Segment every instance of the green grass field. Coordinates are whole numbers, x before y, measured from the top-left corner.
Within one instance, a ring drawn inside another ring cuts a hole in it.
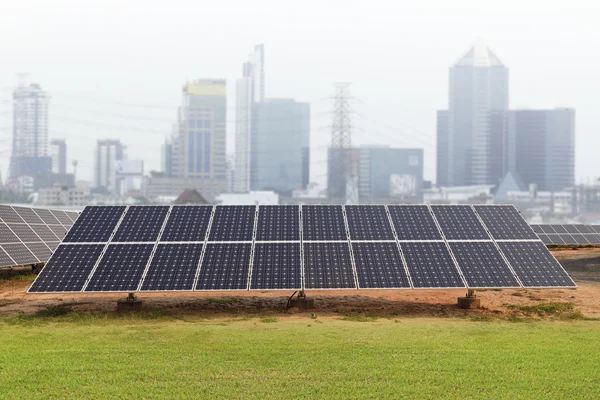
[[[46,399],[51,398],[154,398],[259,398],[479,398],[483,399],[548,398],[600,398],[600,321],[479,322],[462,319],[344,319],[332,317],[325,319],[285,315],[278,318],[225,319],[122,317],[50,313],[34,317],[4,319],[0,324],[0,398]]]

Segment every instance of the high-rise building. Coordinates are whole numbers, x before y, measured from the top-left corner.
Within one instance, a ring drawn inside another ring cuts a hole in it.
[[[449,91],[448,126],[447,130],[438,121],[438,137],[443,140],[447,133],[447,151],[438,152],[438,184],[442,182],[449,186],[460,186],[486,184],[496,184],[501,177],[496,176],[498,152],[503,150],[493,146],[501,139],[493,136],[505,131],[494,126],[494,122],[502,121],[502,117],[494,118],[508,109],[509,89],[509,70],[489,48],[478,43],[451,67],[449,73]],[[437,116],[444,119],[444,112]]]
[[[94,182],[94,187],[109,193],[120,193],[120,183],[117,174],[117,169],[119,162],[126,159],[126,147],[118,140],[98,140],[97,143],[95,155]]]
[[[264,51],[263,44],[255,46],[254,52],[250,54],[247,62],[243,64],[243,77],[236,81],[236,120],[235,143],[235,177],[234,188],[236,192],[248,192],[250,189],[250,167],[252,160],[250,148],[251,148],[251,136],[253,128],[253,122],[256,118],[253,114],[253,103],[265,101]]]
[[[67,152],[66,141],[63,139],[54,139],[50,141],[50,156],[52,160],[52,173],[61,175],[65,175],[67,172]]]
[[[53,162],[49,156],[48,111],[50,96],[46,91],[42,90],[39,84],[33,83],[28,86],[22,84],[13,91],[13,141],[9,177],[15,178],[22,175],[29,175],[34,176],[50,172]]]
[[[253,109],[254,119],[250,152],[252,156],[251,163],[251,190],[271,190],[281,194],[290,195],[293,190],[305,188],[309,181],[310,104],[306,103],[300,103],[290,99],[269,99],[254,104]]]
[[[448,110],[437,110],[437,141],[436,145],[437,157],[436,174],[438,186],[448,186],[449,173],[448,172],[449,163],[448,159],[449,147],[448,137],[449,121]]]
[[[558,191],[572,187],[575,182],[575,110],[570,108],[558,108],[551,110],[509,110],[506,115],[507,155],[506,165],[509,170],[514,173],[527,185],[535,184],[540,191]]]

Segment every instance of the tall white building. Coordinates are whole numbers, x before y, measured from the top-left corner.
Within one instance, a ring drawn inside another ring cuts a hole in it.
[[[52,161],[52,172],[55,174],[59,174],[63,175],[67,173],[67,156],[66,141],[63,139],[53,139],[50,143],[50,154]]]
[[[33,83],[28,86],[22,84],[13,91],[13,136],[12,151],[9,176],[14,177],[25,175],[35,175],[49,172],[51,168],[51,160],[49,156],[48,111],[50,96],[46,91],[42,90],[39,84]]]
[[[120,183],[117,174],[117,169],[119,162],[126,159],[126,147],[118,140],[112,140],[98,140],[95,154],[94,185],[95,188],[102,188],[111,193],[119,194],[120,190]]]
[[[234,188],[236,192],[248,192],[250,189],[250,184],[251,146],[251,138],[253,117],[252,112],[253,103],[264,101],[265,97],[264,47],[262,44],[256,46],[253,52],[250,54],[247,62],[243,64],[243,77],[237,80],[236,85],[236,107],[235,162],[235,177]]]

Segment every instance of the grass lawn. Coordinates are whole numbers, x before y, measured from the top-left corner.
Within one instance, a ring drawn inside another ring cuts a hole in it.
[[[335,318],[317,319],[298,317],[235,319],[153,319],[79,316],[65,315],[0,321],[0,398],[155,398],[283,398],[524,398],[600,398],[600,321],[480,322],[458,319],[384,319],[344,320]]]

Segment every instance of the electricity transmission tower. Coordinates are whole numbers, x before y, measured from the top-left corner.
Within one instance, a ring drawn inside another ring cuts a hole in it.
[[[349,87],[352,83],[335,83],[334,88],[335,92],[332,98],[334,102],[332,128],[332,138],[329,156],[331,160],[328,175],[328,190],[330,198],[344,199],[345,204],[354,204],[358,203],[357,152],[352,151],[352,141],[351,139],[353,127],[351,117],[353,111],[351,105],[352,98],[349,92]]]

